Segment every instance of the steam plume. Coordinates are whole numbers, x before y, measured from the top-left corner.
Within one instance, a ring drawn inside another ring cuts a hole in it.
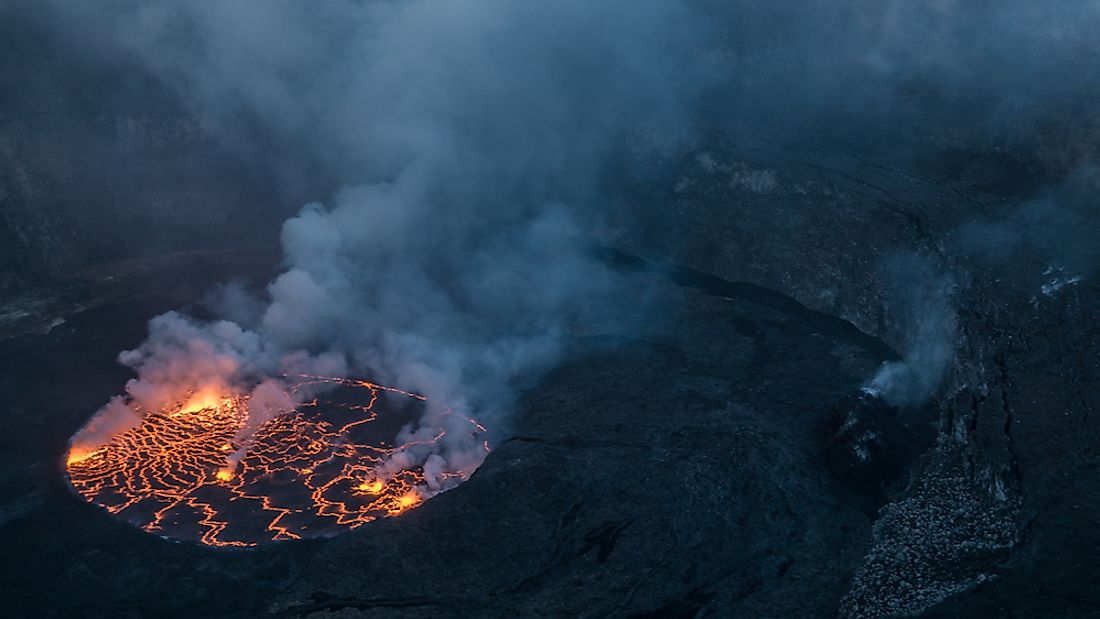
[[[887,292],[888,313],[894,320],[893,328],[902,334],[902,360],[885,362],[864,389],[897,406],[917,406],[925,403],[938,387],[954,358],[956,316],[952,299],[954,283],[950,276],[939,273],[927,259],[913,254],[899,254],[885,261],[881,268]]]
[[[62,48],[148,72],[174,89],[194,114],[229,147],[274,172],[288,187],[339,188],[325,203],[308,205],[284,226],[285,270],[258,300],[235,291],[219,305],[232,324],[200,324],[175,315],[154,322],[149,343],[122,359],[140,372],[129,392],[136,404],[161,392],[172,357],[211,352],[224,379],[247,389],[290,368],[320,363],[347,372],[368,372],[489,417],[509,408],[508,378],[544,366],[556,355],[564,312],[597,300],[611,277],[578,250],[578,238],[599,222],[609,161],[621,156],[632,132],[660,136],[654,143],[678,143],[696,122],[740,125],[814,149],[816,135],[833,148],[900,148],[902,158],[918,159],[946,148],[995,150],[1027,140],[1053,169],[1074,167],[1100,133],[1093,114],[1079,106],[1100,91],[1100,80],[1089,64],[1097,57],[1100,8],[1094,1],[1050,4],[948,0],[920,4],[895,0],[753,2],[705,0],[656,2],[364,1],[314,4],[286,2],[175,3],[110,0],[95,3],[55,0],[49,3],[49,27]],[[872,385],[903,401],[923,398],[951,358],[949,289],[933,271],[929,280],[898,278],[897,295],[914,300],[908,349],[905,362],[886,366]],[[92,424],[107,429],[117,426],[102,418]],[[1041,146],[1057,142],[1057,156]]]
[[[282,228],[284,268],[259,299],[229,287],[216,304],[230,320],[200,322],[173,312],[152,320],[148,341],[119,358],[139,373],[127,386],[127,398],[113,400],[76,440],[95,443],[152,409],[205,389],[249,392],[255,419],[239,438],[247,446],[248,434],[266,417],[290,406],[279,377],[285,374],[363,374],[407,388],[499,426],[513,396],[507,383],[517,375],[545,367],[559,352],[564,318],[602,300],[614,278],[583,251],[606,161],[623,148],[626,133],[639,126],[674,136],[685,128],[695,99],[707,81],[699,50],[707,31],[695,13],[676,1],[642,6],[628,1],[521,3],[493,0],[481,2],[342,3],[322,8],[296,3],[115,3],[109,11],[64,5],[65,10],[84,17],[112,34],[153,72],[178,87],[201,118],[232,141],[249,137],[234,126],[244,118],[285,142],[301,145],[303,159],[319,160],[342,187],[327,204],[309,203]],[[450,442],[405,450],[394,456],[422,464],[430,487],[444,466],[483,455],[480,445]],[[408,427],[402,438],[414,439],[427,428]]]

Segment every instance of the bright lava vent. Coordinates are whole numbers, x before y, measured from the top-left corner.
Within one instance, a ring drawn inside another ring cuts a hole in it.
[[[265,421],[246,439],[239,439],[250,418],[247,396],[197,396],[164,410],[146,412],[141,423],[93,449],[72,448],[66,464],[72,487],[87,500],[102,507],[119,518],[166,538],[197,541],[211,546],[250,546],[269,541],[329,536],[383,517],[400,515],[434,495],[465,481],[489,451],[483,425],[449,410],[432,413],[424,396],[360,380],[304,376],[290,391],[306,388],[321,394]],[[453,458],[462,468],[446,464],[447,434],[462,433],[460,445],[476,445],[477,455]],[[419,431],[409,431],[419,421]]]

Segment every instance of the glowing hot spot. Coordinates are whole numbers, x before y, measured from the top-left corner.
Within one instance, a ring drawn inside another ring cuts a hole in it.
[[[180,408],[180,413],[190,413],[197,412],[208,409],[214,409],[224,405],[228,405],[230,401],[221,397],[217,391],[209,390],[204,390],[195,394],[184,404]]]
[[[432,409],[423,396],[363,381],[320,377],[302,377],[288,388],[291,401],[309,400],[257,424],[249,424],[249,398],[212,392],[196,393],[172,407],[146,413],[138,425],[93,448],[74,447],[67,456],[70,483],[79,494],[118,517],[157,534],[217,546],[249,546],[268,541],[330,535],[417,507],[425,500],[466,480],[487,452],[484,427],[449,410]],[[424,470],[429,458],[453,450],[477,455],[460,470],[434,465]]]
[[[364,492],[375,494],[381,492],[385,485],[379,480],[373,480],[375,481],[361,483],[357,486],[357,490]]]
[[[96,449],[73,447],[70,451],[67,460],[67,465],[70,466],[84,461],[102,451],[101,449]]]

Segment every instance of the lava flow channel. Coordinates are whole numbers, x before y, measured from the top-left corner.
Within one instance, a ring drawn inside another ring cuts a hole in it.
[[[291,387],[292,392],[307,386],[324,390],[324,395],[280,414],[260,425],[243,446],[234,442],[249,420],[248,398],[244,396],[191,400],[163,410],[147,412],[139,425],[114,437],[108,444],[91,450],[73,449],[66,464],[71,484],[80,495],[121,519],[168,538],[197,541],[211,546],[252,546],[267,541],[331,535],[386,516],[400,515],[433,495],[465,481],[488,452],[484,426],[446,410],[431,418],[440,422],[438,430],[417,433],[425,438],[396,442],[404,427],[426,417],[427,405],[423,396],[360,380],[309,377]],[[460,445],[476,445],[477,456],[461,458],[466,468],[447,468],[437,454],[430,476],[424,468],[453,428],[461,428]],[[235,465],[230,454],[244,454]]]

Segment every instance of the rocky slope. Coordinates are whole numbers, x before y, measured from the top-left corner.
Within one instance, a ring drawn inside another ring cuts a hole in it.
[[[3,448],[0,463],[0,539],[12,558],[0,598],[9,616],[133,616],[285,614],[295,616],[583,615],[636,617],[681,616],[1095,616],[1100,556],[1097,409],[1100,405],[1099,291],[1087,251],[1059,252],[1059,245],[1087,246],[1098,238],[1094,180],[1066,181],[1096,140],[1092,129],[1036,141],[1033,153],[938,147],[925,157],[900,160],[822,141],[796,149],[769,142],[767,132],[717,128],[701,133],[691,147],[615,182],[620,206],[593,239],[654,263],[615,254],[648,300],[644,322],[613,314],[577,327],[570,356],[556,372],[527,390],[513,427],[502,428],[497,447],[471,482],[409,514],[332,540],[227,553],[169,542],[129,529],[69,493],[57,461],[74,429],[129,378],[113,358],[140,341],[150,315],[191,304],[220,279],[242,275],[261,285],[274,269],[275,256],[237,250],[274,247],[280,222],[302,201],[274,184],[271,171],[241,161],[179,102],[137,71],[98,72],[104,59],[76,58],[35,29],[34,10],[0,14],[0,125],[0,342]],[[927,403],[899,413],[851,405],[852,397],[886,359],[912,354],[928,321],[949,333],[950,362]],[[868,484],[859,467],[893,472]],[[877,451],[874,467],[860,464],[867,446]],[[693,272],[657,267],[658,262],[689,266]],[[920,122],[905,135],[919,141]]]
[[[280,222],[296,206],[276,198],[270,180],[236,158],[162,86],[122,58],[110,58],[74,52],[42,26],[50,11],[44,3],[15,3],[0,9],[0,40],[4,40],[0,64],[0,292],[9,297],[51,282],[75,270],[115,260],[150,257],[188,250],[272,247]]]
[[[785,292],[814,308],[841,316],[903,351],[912,344],[906,338],[931,308],[912,307],[896,293],[920,282],[897,282],[897,273],[882,267],[892,254],[910,253],[948,277],[955,360],[932,401],[941,418],[941,438],[912,473],[911,484],[883,509],[874,527],[874,540],[841,608],[841,615],[855,617],[921,613],[955,593],[946,608],[1063,616],[1087,616],[1097,602],[1090,577],[1062,578],[1057,585],[1040,573],[1093,573],[1100,536],[1078,528],[1097,506],[1095,463],[1096,438],[1090,423],[1097,390],[1097,290],[1087,264],[1070,267],[1036,242],[1019,252],[1006,239],[993,259],[965,243],[969,226],[1026,219],[1028,204],[1041,199],[1042,180],[1021,173],[1014,161],[973,154],[969,161],[956,152],[957,170],[917,169],[908,173],[844,154],[791,151],[718,131],[635,199],[661,234],[621,239],[622,244],[732,279],[747,280]],[[1100,232],[1088,206],[1079,222],[1086,234]],[[1035,223],[1056,228],[1063,213],[1055,212]],[[1042,596],[1029,597],[1029,584],[1044,588]]]

